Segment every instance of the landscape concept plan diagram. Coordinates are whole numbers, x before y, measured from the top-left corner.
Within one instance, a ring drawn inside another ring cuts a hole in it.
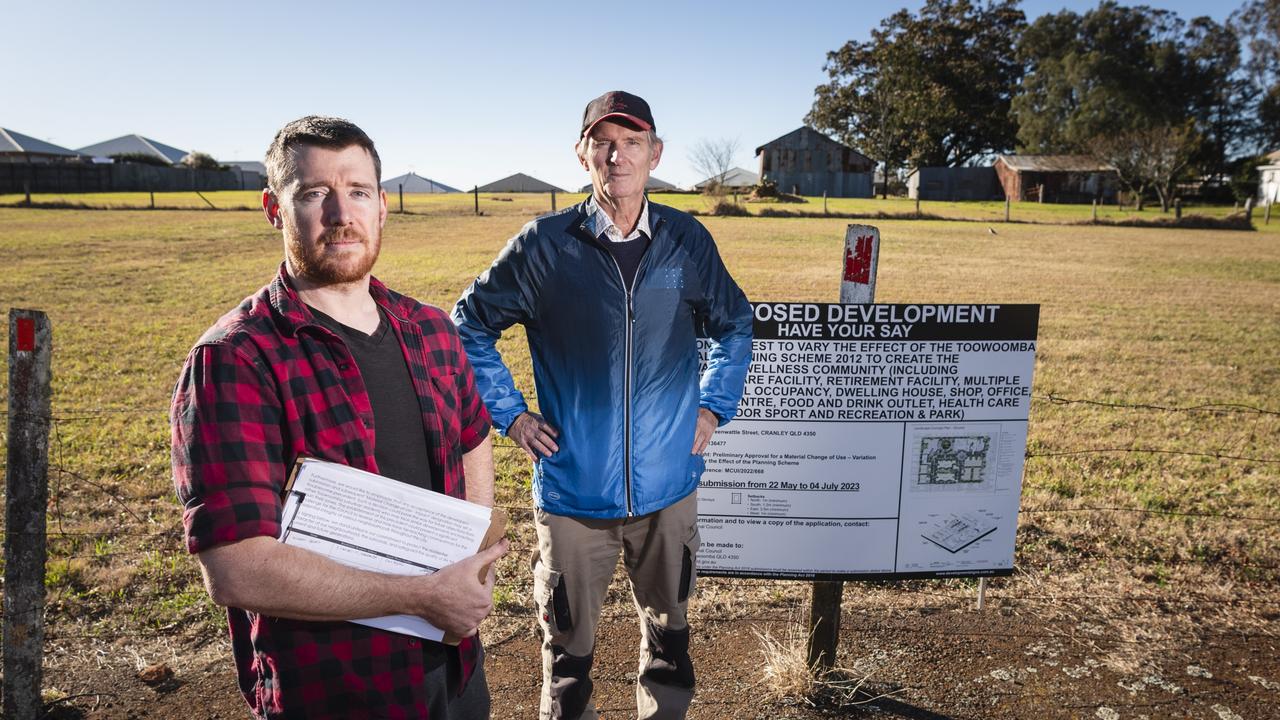
[[[986,435],[924,436],[919,438],[919,453],[917,458],[916,489],[922,490],[939,489],[960,489],[956,486],[974,488],[988,486],[992,467],[988,454],[991,447],[991,437]]]

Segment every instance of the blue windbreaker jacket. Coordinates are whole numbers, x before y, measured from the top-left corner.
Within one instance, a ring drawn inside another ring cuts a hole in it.
[[[629,293],[614,258],[589,229],[590,201],[528,223],[506,246],[490,268],[466,290],[452,311],[481,393],[499,431],[505,434],[512,421],[529,408],[495,346],[500,334],[515,323],[525,326],[541,414],[560,431],[557,452],[535,463],[532,488],[535,505],[551,513],[576,517],[617,518],[656,512],[694,492],[704,467],[702,458],[691,453],[699,405],[713,411],[724,424],[736,414],[751,353],[752,312],[746,298],[727,271],[707,230],[689,214],[649,202],[650,242]],[[699,379],[698,336],[709,337],[708,362]]]

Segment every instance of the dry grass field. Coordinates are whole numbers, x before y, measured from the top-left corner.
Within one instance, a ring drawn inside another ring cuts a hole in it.
[[[838,683],[808,688],[793,659],[802,646],[809,588],[805,583],[703,579],[693,608],[701,693],[690,717],[1131,718],[1265,718],[1280,701],[1280,315],[1280,218],[1265,233],[1018,224],[961,222],[883,220],[878,299],[884,302],[1040,303],[1041,321],[1015,575],[990,582],[985,611],[974,610],[975,582],[962,580],[847,585]],[[47,695],[58,717],[163,717],[196,707],[203,717],[244,717],[231,675],[222,614],[205,598],[193,561],[181,551],[180,515],[169,480],[167,402],[188,347],[216,317],[269,280],[281,256],[279,237],[255,211],[0,209],[0,298],[5,306],[43,309],[54,325],[54,391],[49,520]],[[538,207],[517,208],[520,199],[478,218],[451,207],[391,216],[376,274],[391,286],[446,308]],[[753,300],[831,301],[837,297],[844,224],[838,219],[705,218],[731,270]],[[500,565],[496,612],[485,628],[496,717],[531,718],[536,697],[536,646],[529,597],[528,471],[517,451],[499,447],[499,502],[513,510],[515,550]],[[613,587],[600,649],[598,691],[605,718],[628,717],[634,672],[634,623],[624,582]],[[518,337],[501,346],[524,386],[530,389],[528,355]],[[163,662],[177,674],[154,687],[137,678],[138,669]],[[869,694],[888,694],[870,705],[854,705]]]

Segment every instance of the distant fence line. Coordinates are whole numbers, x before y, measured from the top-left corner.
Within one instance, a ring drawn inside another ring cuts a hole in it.
[[[257,190],[263,187],[262,176],[255,171],[220,170],[168,167],[134,163],[89,164],[53,163],[0,163],[0,194],[46,193],[123,192],[166,192],[232,190]]]

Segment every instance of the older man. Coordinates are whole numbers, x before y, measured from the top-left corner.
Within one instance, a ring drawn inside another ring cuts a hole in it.
[[[648,103],[629,93],[614,90],[586,106],[575,152],[592,179],[593,195],[582,204],[532,222],[510,241],[491,267],[462,295],[453,312],[482,394],[498,428],[522,447],[534,462],[533,495],[539,546],[534,564],[535,596],[544,633],[542,718],[595,718],[590,675],[599,611],[620,554],[629,576],[642,630],[636,697],[640,718],[683,718],[695,690],[686,614],[698,547],[696,489],[704,467],[701,455],[716,427],[735,416],[751,347],[751,311],[746,299],[727,271],[707,230],[689,215],[646,200],[645,183],[663,153]],[[500,334],[516,322],[526,327],[541,414],[531,411],[494,346]],[[712,339],[708,367],[699,375],[697,337],[703,332]]]
[[[491,609],[493,574],[479,583],[479,571],[506,551],[505,541],[432,575],[412,577],[367,572],[340,565],[310,551],[279,543],[282,490],[296,457],[318,457],[486,504],[493,504],[493,472],[488,416],[476,392],[471,370],[448,315],[388,289],[370,275],[379,252],[387,208],[373,141],[355,125],[341,119],[311,116],[289,123],[278,133],[266,156],[268,187],[262,198],[267,220],[282,233],[285,258],[274,280],[220,319],[191,349],[175,391],[172,409],[173,475],[183,514],[188,550],[197,555],[209,593],[226,610],[240,689],[256,718],[331,718],[380,717],[481,720],[489,717],[489,698],[481,667],[476,628]],[[456,648],[345,621],[393,614],[412,614],[467,638]]]

